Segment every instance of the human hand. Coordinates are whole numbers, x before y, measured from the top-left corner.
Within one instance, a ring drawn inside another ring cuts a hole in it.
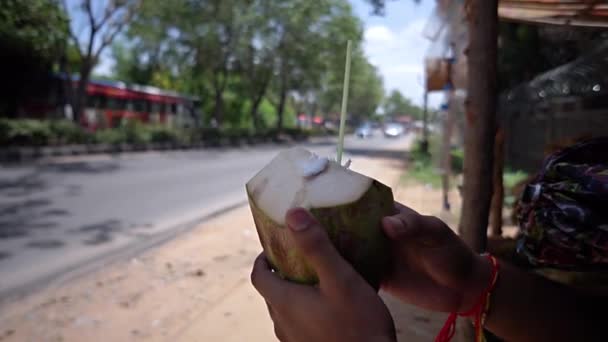
[[[288,211],[286,218],[287,225],[299,250],[316,272],[319,278],[319,286],[309,286],[297,284],[281,279],[273,270],[262,252],[255,261],[251,276],[251,280],[254,286],[267,302],[270,315],[274,323],[275,334],[282,342],[312,341],[327,342],[354,341],[396,341],[394,326],[390,313],[374,289],[341,257],[332,244],[325,231],[308,211],[299,208]]]
[[[383,289],[400,299],[420,307],[435,311],[452,312],[466,312],[474,306],[487,285],[491,274],[490,266],[486,260],[472,251],[448,226],[436,217],[422,215],[396,202],[399,213],[383,219],[382,225],[385,233],[391,241],[393,257],[392,271],[386,276],[382,284]]]

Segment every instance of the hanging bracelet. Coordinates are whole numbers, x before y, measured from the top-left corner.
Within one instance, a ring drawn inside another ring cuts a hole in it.
[[[499,264],[496,258],[489,254],[482,254],[490,261],[492,268],[490,282],[487,287],[481,295],[476,303],[471,310],[462,313],[452,312],[448,317],[444,325],[436,337],[435,342],[449,342],[455,334],[456,322],[458,316],[466,317],[470,317],[473,319],[475,330],[475,341],[480,342],[484,341],[483,329],[490,307],[491,295],[496,285],[499,272]]]

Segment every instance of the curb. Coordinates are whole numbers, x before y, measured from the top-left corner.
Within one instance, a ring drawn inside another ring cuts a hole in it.
[[[164,143],[134,144],[99,144],[29,147],[8,147],[4,148],[0,147],[0,163],[5,164],[15,164],[32,162],[47,158],[73,156],[95,155],[104,154],[115,154],[152,151],[191,150],[197,150],[217,148],[235,148],[270,144],[283,145],[295,143],[313,142],[317,140],[330,138],[330,136],[299,139],[288,139],[283,137],[274,139],[256,139],[243,137],[233,138],[224,137],[213,141],[202,141],[190,144]]]

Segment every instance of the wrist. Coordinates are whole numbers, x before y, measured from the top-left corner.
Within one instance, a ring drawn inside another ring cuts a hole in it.
[[[475,255],[472,264],[472,270],[468,279],[465,283],[462,293],[461,302],[457,312],[467,312],[473,308],[477,304],[485,290],[486,290],[491,280],[492,274],[492,266],[488,259],[481,255]]]

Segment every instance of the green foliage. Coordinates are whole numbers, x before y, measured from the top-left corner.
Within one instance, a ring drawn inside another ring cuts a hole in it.
[[[250,128],[244,127],[202,128],[178,129],[161,125],[148,125],[134,120],[126,121],[117,128],[99,130],[93,133],[87,132],[70,121],[62,120],[54,120],[46,121],[26,119],[0,119],[0,146],[41,146],[79,144],[105,144],[114,145],[127,144],[132,145],[159,144],[186,145],[202,142],[212,145],[216,145],[225,140],[233,144],[251,142],[255,140],[262,141],[269,141],[276,138],[279,133],[276,129],[268,129],[255,132]],[[286,128],[281,132],[295,140],[302,140],[314,135],[322,135],[326,133],[318,129],[307,131],[294,128]]]
[[[520,182],[529,177],[529,174],[523,171],[519,170],[514,171],[509,169],[508,169],[504,171],[503,176],[504,187],[508,190],[512,189],[512,188]]]
[[[383,96],[382,81],[376,69],[370,64],[360,48],[364,28],[346,0],[298,0],[268,1],[256,0],[244,2],[235,0],[179,0],[173,1],[149,0],[142,3],[124,38],[112,46],[115,62],[114,77],[129,82],[150,84],[165,88],[194,94],[202,99],[204,120],[208,125],[214,119],[224,128],[254,128],[262,132],[271,127],[295,125],[296,112],[320,110],[323,116],[338,111],[341,95],[344,61],[344,50],[336,48],[350,39],[354,41],[353,70],[351,80],[351,93],[350,112],[356,117],[367,117],[375,112]],[[290,98],[309,98],[309,103],[296,111],[297,106]]]
[[[118,145],[126,141],[125,135],[123,131],[119,129],[104,129],[95,132],[94,134],[93,141],[96,143],[101,144]]]
[[[191,138],[190,139],[191,133],[187,131],[180,132],[174,129],[165,126],[159,125],[156,125],[148,127],[148,134],[149,142],[154,143],[167,143],[186,142],[190,142]]]
[[[414,181],[425,185],[429,185],[434,188],[439,188],[441,185],[441,175],[429,164],[418,161],[415,161],[408,169],[407,173],[403,177],[403,181]]]
[[[0,6],[0,51],[2,62],[0,66],[0,73],[5,80],[10,80],[10,86],[0,87],[0,112],[10,115],[14,115],[19,103],[28,97],[41,94],[45,91],[49,81],[47,75],[57,63],[65,48],[67,37],[67,17],[54,1],[42,0],[4,0]]]
[[[519,170],[513,171],[515,170],[506,169],[503,173],[503,184],[505,192],[505,197],[504,201],[506,206],[512,206],[516,202],[516,198],[513,194],[514,187],[524,180],[528,178],[529,174],[523,171]]]
[[[146,143],[150,141],[150,132],[147,127],[143,124],[137,121],[133,120],[125,120],[120,128],[124,134],[125,143],[131,144],[138,145]]]
[[[122,143],[136,145],[140,145],[152,143],[155,144],[168,144],[189,143],[194,141],[193,132],[189,130],[179,130],[169,127],[161,125],[146,125],[134,120],[126,121],[126,122],[118,128],[101,130],[95,134],[96,140],[101,143],[112,144],[116,145]]]
[[[406,173],[402,177],[402,181],[413,181],[434,187],[439,187],[441,184],[441,176],[433,166],[432,158],[430,154],[426,153],[422,150],[422,142],[418,139],[410,152],[410,161],[411,161]]]
[[[461,173],[463,172],[464,162],[464,149],[460,148],[455,148],[451,150],[451,164],[452,172],[457,173]]]
[[[44,124],[48,123],[50,132],[52,139],[51,143],[54,145],[79,144],[87,142],[89,138],[87,133],[80,127],[73,122],[68,120],[50,120],[52,121],[43,122]]]
[[[12,120],[2,119],[0,122],[0,132],[2,132],[2,145],[14,145],[37,146],[47,145],[51,140],[52,134],[49,123],[37,120]]]
[[[67,34],[67,18],[65,14],[54,1],[42,0],[30,0],[26,1],[16,0],[5,0],[0,7],[0,43],[2,47],[3,53],[18,54],[27,52],[44,59],[53,61],[65,46]]]
[[[412,101],[404,96],[401,92],[395,89],[396,90],[392,90],[388,97],[384,100],[383,107],[385,115],[388,117],[399,115],[409,115],[417,119],[421,119],[423,115],[423,109],[416,105],[412,103]]]
[[[0,119],[0,145],[7,146],[34,146],[55,145],[78,144],[86,143],[90,140],[90,136],[81,128],[72,122],[67,120],[51,120],[45,121],[30,119],[21,119],[17,120],[7,119]]]

